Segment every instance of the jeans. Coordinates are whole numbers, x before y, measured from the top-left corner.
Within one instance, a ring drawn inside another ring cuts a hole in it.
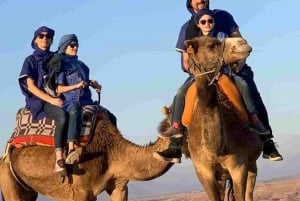
[[[175,122],[179,123],[181,122],[181,118],[184,110],[185,100],[185,96],[188,89],[194,81],[194,76],[190,75],[186,80],[180,87],[177,91],[177,93],[174,97],[172,107],[172,123]]]
[[[245,101],[245,105],[247,104],[246,101],[250,101],[250,102],[253,101],[254,106],[256,111],[257,111],[258,118],[261,120],[265,127],[271,131],[271,134],[264,137],[268,138],[272,138],[273,137],[272,132],[271,125],[270,127],[269,121],[268,114],[265,106],[260,95],[260,94],[254,81],[254,74],[252,70],[251,71],[251,67],[246,64],[237,74],[239,78],[239,80],[243,80],[243,82],[240,82],[242,81],[236,83],[239,89],[241,88],[239,87],[244,87],[244,83],[240,86],[238,85],[244,82],[246,82],[248,86],[248,89],[250,93],[252,98],[248,97]],[[243,98],[245,97],[242,93]],[[242,90],[240,90],[243,94]],[[251,114],[250,110],[249,113]],[[250,107],[251,111],[253,108],[251,109]]]
[[[58,150],[63,150],[66,140],[64,135],[65,129],[65,125],[67,118],[66,113],[63,109],[59,107],[46,102],[44,106],[44,111],[46,112],[47,116],[55,120],[55,128],[54,137],[55,149]]]
[[[81,114],[81,110],[80,106],[72,106],[68,112],[69,118],[68,130],[67,137],[67,142],[73,141],[73,142],[77,141],[78,136],[80,127]]]
[[[250,115],[258,113],[250,88],[246,81],[241,77],[234,73],[232,73],[231,76],[235,84],[239,90],[243,99],[245,105],[247,110]]]

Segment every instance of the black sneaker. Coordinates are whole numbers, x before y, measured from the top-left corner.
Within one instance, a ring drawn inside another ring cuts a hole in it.
[[[259,135],[267,135],[271,134],[270,130],[266,129],[264,125],[263,125],[261,121],[257,121],[255,122],[254,122],[250,124],[249,123],[248,129],[253,132],[257,133]]]
[[[170,127],[163,133],[159,133],[158,136],[162,138],[181,138],[183,135],[180,129],[175,128],[175,127],[172,126]]]
[[[155,158],[159,160],[163,160],[168,162],[177,163],[181,163],[181,151],[179,149],[173,148],[169,148],[165,150],[160,152],[158,151],[157,151],[153,153],[154,158]]]
[[[273,140],[269,139],[270,140],[265,141],[263,147],[263,156],[261,156],[265,159],[268,159],[274,161],[282,161],[283,159],[282,155],[280,154],[276,148],[274,143]]]

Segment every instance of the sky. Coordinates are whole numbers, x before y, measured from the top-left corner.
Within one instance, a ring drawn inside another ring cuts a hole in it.
[[[34,51],[30,45],[34,31],[40,26],[45,25],[56,30],[55,37],[51,50],[56,50],[60,37],[66,34],[74,33],[78,36],[80,45],[78,54],[80,59],[90,67],[90,77],[102,84],[101,104],[106,107],[117,116],[119,129],[124,137],[138,144],[145,144],[156,139],[158,124],[164,117],[161,111],[162,107],[170,104],[177,89],[187,77],[180,69],[180,54],[174,50],[180,28],[183,23],[191,17],[186,9],[184,0],[165,0],[161,1],[137,0],[118,0],[110,1],[88,0],[40,1],[28,0],[24,1],[10,0],[0,0],[0,23],[2,27],[0,35],[0,59],[2,67],[2,77],[0,81],[0,120],[1,136],[0,151],[4,150],[5,144],[12,133],[15,123],[15,116],[18,109],[24,106],[25,102],[18,85],[18,78],[24,59]],[[300,1],[296,0],[254,0],[250,1],[230,0],[223,1],[211,0],[210,4],[211,8],[217,8],[229,11],[240,26],[240,32],[252,47],[253,51],[247,61],[255,73],[255,80],[268,111],[275,138],[278,143],[291,135],[300,135],[300,120],[299,100],[300,82],[298,77],[300,73],[299,63],[300,29],[299,13]],[[95,92],[92,97],[97,98]]]

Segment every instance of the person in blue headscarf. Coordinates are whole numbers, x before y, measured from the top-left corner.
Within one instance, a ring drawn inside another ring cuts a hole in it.
[[[65,163],[70,164],[78,163],[80,155],[76,150],[74,146],[77,140],[78,136],[79,125],[81,118],[81,107],[87,105],[91,105],[95,103],[92,100],[92,95],[89,86],[94,87],[99,93],[101,90],[101,85],[97,81],[93,80],[94,81],[89,80],[89,69],[82,61],[78,60],[77,52],[78,52],[79,45],[77,37],[75,34],[68,34],[61,37],[58,47],[57,53],[61,56],[62,64],[60,72],[57,76],[56,80],[57,88],[57,93],[61,94],[63,101],[64,99],[63,109],[68,112],[69,118],[69,123],[67,135],[68,150],[68,154]]]
[[[65,165],[63,157],[64,144],[64,130],[66,119],[66,112],[62,109],[63,101],[58,97],[53,97],[49,95],[44,91],[43,86],[45,82],[45,77],[49,72],[46,66],[48,59],[54,54],[50,51],[50,47],[52,44],[55,32],[54,30],[45,26],[40,26],[34,33],[33,40],[32,38],[31,46],[34,50],[33,54],[29,55],[24,62],[18,79],[19,83],[22,93],[25,97],[26,107],[32,114],[35,120],[39,120],[46,116],[54,119],[56,127],[55,128],[54,138],[55,144],[56,161],[55,166],[55,172],[61,173],[65,173]]]

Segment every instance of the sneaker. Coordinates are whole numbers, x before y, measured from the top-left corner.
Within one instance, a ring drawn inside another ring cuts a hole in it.
[[[251,125],[250,123],[248,127],[250,131],[257,133],[259,135],[267,135],[271,134],[270,130],[266,129],[264,125],[263,125],[261,121],[254,121],[256,122],[252,122]]]
[[[183,135],[180,129],[178,129],[173,126],[172,126],[168,128],[165,132],[161,133],[158,134],[159,137],[164,138],[181,138]]]
[[[65,163],[64,159],[60,159],[56,161],[54,171],[55,172],[60,174],[63,175],[61,176],[66,175]]]
[[[173,148],[169,148],[165,150],[160,152],[158,151],[157,151],[153,153],[154,158],[155,158],[159,160],[163,160],[168,162],[177,163],[181,163],[181,151],[179,149]]]
[[[66,159],[65,163],[68,164],[74,164],[79,162],[80,155],[79,152],[74,149],[71,149],[68,154],[66,158]]]
[[[263,156],[261,156],[265,159],[268,159],[274,161],[282,161],[283,159],[282,155],[280,154],[276,148],[275,144],[274,144],[273,140],[269,139],[270,140],[265,141],[263,147]]]

